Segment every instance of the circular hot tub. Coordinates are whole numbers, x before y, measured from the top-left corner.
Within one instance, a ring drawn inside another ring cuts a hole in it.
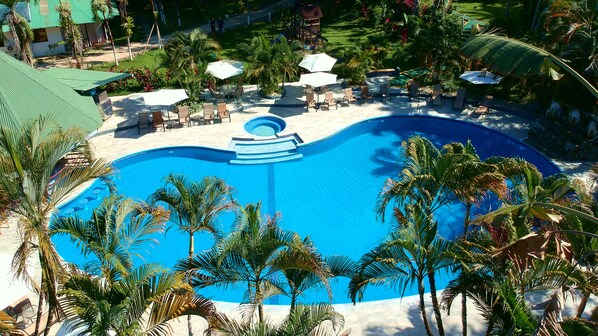
[[[282,131],[286,128],[286,122],[281,118],[273,116],[261,116],[249,120],[245,123],[244,127],[247,132],[254,135],[259,136],[273,136]]]

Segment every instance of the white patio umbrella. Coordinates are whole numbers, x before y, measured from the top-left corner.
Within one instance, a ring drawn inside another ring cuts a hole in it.
[[[151,106],[155,109],[165,109],[167,118],[170,119],[170,107],[178,102],[189,98],[184,89],[160,89],[162,90],[151,92],[146,92],[141,94],[141,98],[142,97],[146,106]]]
[[[303,74],[300,77],[300,84],[305,85],[309,85],[315,88],[319,88],[319,87],[331,84],[335,84],[337,79],[337,75],[329,73],[321,72],[313,72],[315,73]],[[319,91],[318,93],[318,102],[319,100]]]
[[[208,64],[206,72],[210,74],[219,79],[226,79],[238,75],[242,74],[244,71],[244,65],[242,62],[230,60],[220,60],[222,61],[212,62]]]
[[[299,64],[299,66],[305,68],[311,72],[326,71],[330,71],[336,62],[336,59],[324,53],[320,53],[318,54],[306,55]]]
[[[497,84],[501,81],[503,77],[499,76],[488,71],[465,71],[459,78],[470,82],[474,84]]]
[[[158,105],[165,106],[173,105],[178,102],[189,98],[184,89],[162,89],[158,91],[142,93],[141,95],[144,101],[145,105],[154,106]]]

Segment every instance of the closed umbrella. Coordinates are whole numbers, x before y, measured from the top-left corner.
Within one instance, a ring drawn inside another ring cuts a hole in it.
[[[309,85],[315,88],[318,88],[326,85],[335,84],[337,79],[337,75],[329,73],[321,72],[313,72],[315,73],[303,74],[300,77],[300,84],[305,85]],[[318,102],[319,100],[319,92],[318,94]]]
[[[242,74],[244,71],[244,65],[242,62],[230,60],[220,60],[222,61],[213,62],[208,64],[206,72],[210,74],[219,79],[225,79]]]
[[[336,59],[324,53],[306,55],[299,64],[299,66],[305,68],[311,72],[326,71],[330,71],[336,62]]]
[[[474,84],[497,84],[501,81],[503,77],[499,76],[488,71],[465,71],[459,78],[470,82]]]

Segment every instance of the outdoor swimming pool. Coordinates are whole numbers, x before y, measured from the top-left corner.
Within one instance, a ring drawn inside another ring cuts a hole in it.
[[[323,255],[346,255],[356,260],[384,238],[388,225],[377,222],[373,211],[377,197],[387,177],[395,177],[399,170],[401,142],[413,135],[426,136],[438,146],[453,141],[465,142],[470,139],[482,158],[495,155],[522,157],[535,164],[546,176],[558,172],[558,168],[542,155],[529,147],[496,131],[464,122],[441,118],[401,116],[371,119],[352,126],[324,140],[301,146],[298,150],[305,156],[300,160],[262,165],[231,165],[227,162],[234,158],[234,152],[195,147],[175,147],[158,149],[137,153],[115,161],[117,172],[113,178],[120,193],[141,200],[163,185],[162,178],[171,173],[182,173],[195,180],[208,175],[217,175],[235,188],[235,195],[241,205],[262,201],[264,213],[282,212],[281,228],[298,232],[302,237],[310,236]],[[187,255],[188,236],[171,229],[145,260],[149,262],[158,262],[168,267]],[[108,190],[98,181],[75,199],[61,207],[62,213],[88,216],[100,201],[95,196],[104,197]],[[440,234],[447,238],[453,238],[461,233],[463,210],[458,204],[441,210],[437,215]],[[244,287],[239,285],[239,290],[204,289],[200,293],[215,300],[241,302]],[[65,239],[55,239],[59,253],[67,260],[80,264],[84,263],[78,250]],[[384,287],[370,287],[365,292],[364,300],[378,300],[398,297],[398,291]],[[349,302],[346,291],[348,280],[333,281],[334,303]],[[301,302],[325,301],[327,297],[324,292],[308,292]],[[205,235],[197,235],[196,252],[209,248],[213,242]],[[232,222],[232,214],[221,217],[222,228],[228,229]],[[443,275],[437,281],[438,288],[444,288],[452,275]],[[284,296],[268,299],[267,304],[289,303]],[[416,288],[411,288],[404,295],[416,295]]]

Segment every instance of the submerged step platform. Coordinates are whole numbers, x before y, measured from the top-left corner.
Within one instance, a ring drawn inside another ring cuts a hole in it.
[[[303,142],[296,133],[294,134],[264,140],[233,138],[229,147],[236,152],[236,158],[229,161],[232,164],[262,164],[286,161],[300,159],[304,156],[297,152],[297,145]]]

